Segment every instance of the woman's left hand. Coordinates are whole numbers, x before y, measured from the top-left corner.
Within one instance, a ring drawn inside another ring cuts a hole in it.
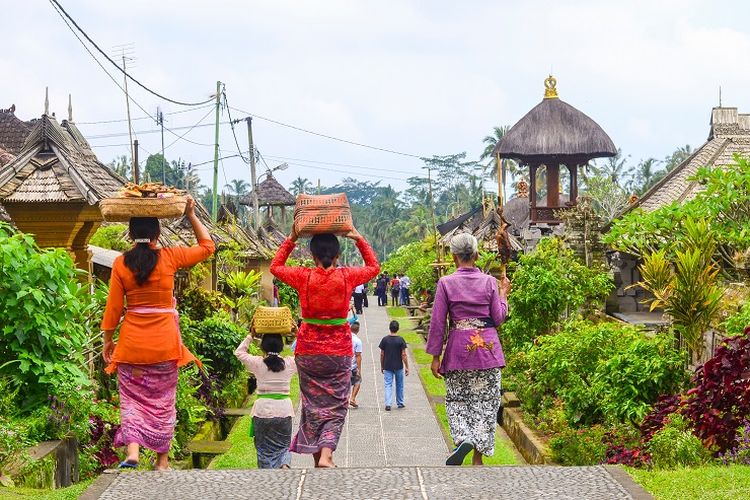
[[[510,280],[506,277],[505,277],[501,280],[500,281],[499,286],[499,290],[500,294],[504,297],[506,297],[510,294],[511,290],[511,284]]]
[[[191,217],[195,215],[195,203],[196,205],[194,198],[188,194],[187,198],[187,202],[184,214],[188,217]]]
[[[106,363],[111,363],[112,357],[113,352],[117,344],[112,340],[108,340],[110,341],[105,340],[103,344],[103,348],[102,353],[103,358]]]

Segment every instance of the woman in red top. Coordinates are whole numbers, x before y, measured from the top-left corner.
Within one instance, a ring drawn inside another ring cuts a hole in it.
[[[206,228],[195,215],[193,198],[189,198],[185,214],[192,225],[199,245],[188,248],[155,248],[161,230],[157,218],[131,218],[129,224],[130,235],[135,243],[133,248],[115,260],[112,270],[109,294],[101,328],[104,336],[103,357],[108,364],[106,373],[117,372],[120,397],[121,426],[115,437],[115,446],[127,446],[127,459],[120,464],[120,468],[134,468],[138,466],[140,445],[157,452],[156,470],[168,469],[168,454],[176,420],[175,398],[178,375],[178,367],[197,360],[182,343],[173,294],[174,274],[177,269],[192,266],[208,258],[214,251],[215,247]],[[113,332],[122,323],[117,344],[113,340]]]
[[[340,249],[339,240],[332,234],[315,235],[309,242],[316,268],[285,266],[286,261],[294,248],[297,236],[293,229],[291,235],[281,246],[271,264],[271,271],[277,278],[295,288],[299,293],[302,321],[298,334],[295,352],[300,384],[302,407],[299,429],[291,444],[291,452],[313,454],[316,467],[334,467],[332,453],[336,448],[346,416],[350,389],[352,349],[351,333],[347,318],[350,298],[355,287],[370,280],[379,273],[379,264],[372,248],[355,229],[347,236],[355,241],[365,263],[365,267],[336,267]]]

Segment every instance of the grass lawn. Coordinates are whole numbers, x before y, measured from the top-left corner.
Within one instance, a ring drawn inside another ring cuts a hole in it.
[[[686,499],[725,500],[737,500],[750,498],[750,466],[743,466],[739,465],[729,466],[714,465],[695,468],[681,468],[673,470],[653,471],[638,469],[626,468],[629,474],[658,500],[682,500]]]
[[[8,488],[0,487],[0,499],[16,499],[31,498],[39,500],[72,500],[78,498],[96,478],[87,479],[69,487],[54,490],[44,489],[20,488]]]
[[[388,312],[391,318],[398,320],[402,328],[399,333],[409,345],[418,367],[411,367],[417,370],[428,395],[432,397],[445,397],[445,385],[443,379],[436,379],[432,374],[430,366],[432,361],[432,356],[426,353],[423,337],[410,330],[413,323],[408,317],[407,311],[400,307],[388,307]],[[495,454],[491,457],[484,457],[484,464],[489,465],[515,465],[520,463],[517,458],[510,444],[496,433],[495,440]],[[433,407],[444,432],[446,436],[450,435],[448,422],[445,410],[445,405],[437,402]],[[464,465],[471,463],[471,453],[465,460]]]
[[[228,452],[215,458],[209,465],[208,469],[252,469],[257,468],[257,457],[253,439],[248,435],[251,418],[250,416],[244,416],[239,419],[226,439],[232,446]],[[296,376],[292,378],[290,388],[290,396],[295,406],[299,400],[299,378]],[[253,396],[248,403],[248,407],[252,406],[255,400],[255,396]],[[284,351],[283,355],[289,355],[292,353]]]

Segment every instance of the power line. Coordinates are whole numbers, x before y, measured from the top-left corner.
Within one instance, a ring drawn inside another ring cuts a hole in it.
[[[225,105],[228,115],[229,121],[236,146],[239,154],[243,161],[248,164],[251,162],[251,158],[245,159],[242,150],[239,145],[235,130],[235,120],[232,119],[227,97],[225,89],[223,94]],[[251,156],[255,151],[250,151]]]
[[[103,120],[97,121],[82,121],[84,122],[77,121],[75,125],[94,125],[105,124],[120,123],[128,121],[126,117],[122,119]],[[196,111],[208,108],[213,108],[215,105],[208,105],[204,106],[198,107],[165,113],[162,114],[166,115],[174,115]],[[153,119],[149,116],[144,116],[142,117],[131,118],[131,121],[145,120],[149,120]]]
[[[201,124],[213,111],[213,109],[209,109],[209,110],[197,123],[192,126],[183,134],[172,141],[169,145],[164,148],[166,150],[177,142],[182,139],[187,141],[192,142],[185,138],[186,135],[190,133],[190,132]]]
[[[57,0],[49,0],[58,13],[65,16],[96,50],[109,62],[119,70],[124,76],[132,81],[148,92],[157,97],[171,103],[178,105],[191,107],[204,105],[212,101],[213,97],[201,102],[185,102],[171,99],[151,89],[133,77],[122,68],[104,51],[98,46],[67,12]],[[66,22],[69,28],[71,26]]]
[[[398,155],[421,159],[423,156],[403,152],[391,149],[373,146],[317,132],[286,123],[256,114],[234,107],[233,108],[234,110],[245,114],[252,117],[302,132],[332,140],[378,151],[386,152]]]
[[[86,51],[112,81],[121,91],[126,92],[123,87],[112,75],[97,58],[68,22],[61,12],[60,12],[55,8],[61,18]],[[147,115],[148,118],[155,120],[151,113],[142,106],[134,99],[130,95],[130,100],[143,112]],[[123,134],[106,134],[102,136],[92,136],[91,139],[100,138],[107,138],[125,136],[130,134],[125,133]],[[181,139],[196,145],[207,146],[215,146],[196,142],[182,137]],[[166,127],[165,128],[166,130],[176,137],[180,137],[177,133]],[[132,132],[137,135],[143,133],[153,133],[150,131],[141,132],[136,131]],[[157,129],[152,132],[160,132],[160,129]],[[181,127],[185,129],[190,127]]]
[[[296,158],[273,155],[266,155],[270,158],[282,161],[300,161],[317,164],[339,166],[353,168],[379,171],[397,173],[408,173],[403,170],[391,169],[376,167],[344,163],[329,162],[323,161],[300,158]]]

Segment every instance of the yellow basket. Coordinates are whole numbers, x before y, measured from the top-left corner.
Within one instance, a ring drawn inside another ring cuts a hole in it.
[[[276,307],[258,306],[254,315],[252,325],[255,333],[259,335],[268,334],[291,334],[294,323],[291,312],[288,307]]]
[[[108,198],[101,200],[99,205],[103,218],[109,222],[126,222],[133,217],[152,217],[162,219],[178,218],[184,214],[187,203],[187,198],[183,196],[173,196],[162,198]]]

